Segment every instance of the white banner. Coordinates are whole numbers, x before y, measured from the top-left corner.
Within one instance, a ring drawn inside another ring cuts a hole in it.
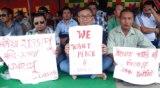
[[[95,25],[92,25],[88,26],[79,26],[71,27],[69,30],[69,39],[70,39],[69,43],[70,47],[69,54],[70,70],[70,74],[73,75],[93,74],[101,74],[102,72],[102,47],[101,49],[102,43],[102,31],[103,31],[101,26]]]
[[[54,80],[58,79],[58,74],[57,70],[56,57],[55,50],[56,52],[55,34],[44,34],[40,35],[35,35],[17,36],[12,36],[0,37],[0,51],[1,49],[0,55],[9,68],[9,73],[12,79],[18,79],[23,83],[27,84],[29,83],[33,83],[33,84],[41,82],[50,80]]]
[[[144,85],[146,85],[151,84],[156,82],[160,83],[159,79],[160,79],[158,70],[159,68],[160,51],[157,49],[146,49],[138,48],[120,47],[115,47],[113,50],[114,60],[117,65],[115,66],[114,77],[115,78],[120,79],[133,84]]]

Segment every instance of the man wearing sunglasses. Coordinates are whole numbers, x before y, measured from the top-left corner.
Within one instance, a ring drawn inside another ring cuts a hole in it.
[[[54,33],[53,29],[47,26],[46,19],[44,15],[45,14],[40,13],[36,13],[33,18],[33,22],[34,28],[33,29],[28,31],[26,34],[27,35],[41,34],[45,34]],[[56,49],[57,58],[58,57],[60,53],[60,49],[58,45],[57,47],[57,51]],[[59,44],[59,38],[60,37],[56,36],[56,43]],[[57,33],[56,34],[57,36]]]
[[[0,36],[12,36],[23,35],[23,33],[22,26],[18,23],[14,21],[13,16],[13,10],[9,8],[4,7],[3,9],[2,7],[0,14],[0,18],[2,22],[2,25],[0,27]]]
[[[45,14],[37,13],[36,13],[33,18],[33,21],[34,29],[31,30],[26,33],[27,35],[38,34],[49,33],[53,33],[55,32],[51,29],[53,28],[48,27],[46,24],[46,19],[44,15]]]
[[[62,20],[57,24],[56,31],[58,34],[61,40],[61,45],[65,45],[65,43],[68,38],[68,33],[69,27],[76,26],[79,24],[73,19],[72,18],[72,10],[68,7],[64,7],[62,10],[61,14],[62,18]]]

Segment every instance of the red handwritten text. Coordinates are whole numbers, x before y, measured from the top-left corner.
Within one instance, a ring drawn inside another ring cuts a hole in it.
[[[116,55],[122,57],[131,57],[132,56],[132,52],[131,51],[127,51],[117,50]]]
[[[152,70],[146,69],[148,70],[137,71],[137,75],[135,76],[140,77],[145,77],[152,76],[153,72]]]
[[[79,38],[85,39],[83,38],[90,39],[90,32],[92,31],[88,30],[85,30],[81,31],[77,31],[79,36]]]

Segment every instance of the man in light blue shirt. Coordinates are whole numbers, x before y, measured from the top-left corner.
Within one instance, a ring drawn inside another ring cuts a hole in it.
[[[63,7],[62,14],[62,20],[57,24],[56,31],[59,37],[61,38],[68,37],[68,33],[69,27],[76,26],[79,24],[73,19],[72,18],[72,13],[70,8],[69,7],[65,7],[64,9]]]
[[[69,27],[76,26],[79,24],[73,19],[72,18],[72,13],[70,8],[68,7],[64,7],[62,11],[62,20],[58,23],[55,32],[56,30],[56,37],[59,37],[60,39],[60,46],[62,51],[62,55],[60,55],[58,59],[59,59],[57,63],[60,63],[63,59],[65,54],[64,49],[64,47],[69,39],[69,34],[68,33]]]

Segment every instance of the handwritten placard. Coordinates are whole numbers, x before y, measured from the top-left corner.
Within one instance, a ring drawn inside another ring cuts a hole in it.
[[[160,78],[158,74],[160,73],[158,72],[159,66],[159,60],[157,59],[160,59],[160,51],[157,49],[146,49],[138,48],[120,47],[114,47],[113,50],[114,60],[117,65],[115,66],[114,77],[118,79],[120,79],[133,84],[146,85],[151,84],[156,82],[160,83],[158,80]]]
[[[79,26],[71,27],[69,30],[69,39],[70,37],[69,48],[70,48],[69,53],[70,70],[70,74],[73,75],[93,74],[101,74],[102,72],[102,51],[101,47],[102,43],[102,27],[97,25],[93,25],[89,26]]]
[[[9,68],[9,73],[12,79],[19,79],[21,82],[25,84],[32,83],[34,84],[37,83],[50,80],[54,80],[58,79],[58,75],[56,61],[56,56],[55,52],[56,48],[55,38],[54,34],[44,34],[40,35],[35,35],[17,36],[12,36],[0,37],[0,51],[1,49],[0,55]]]

